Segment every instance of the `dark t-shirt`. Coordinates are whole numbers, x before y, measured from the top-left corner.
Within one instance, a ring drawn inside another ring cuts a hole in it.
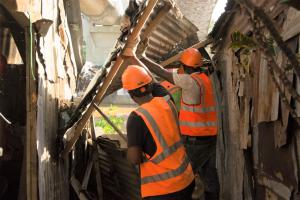
[[[128,118],[127,123],[127,127],[128,147],[137,146],[141,148],[143,152],[151,156],[155,155],[156,149],[156,145],[154,140],[150,132],[143,119],[138,115],[134,112],[131,112]],[[168,95],[170,95],[166,89],[164,87],[157,83],[153,83],[153,88],[152,95],[155,97],[162,97]]]

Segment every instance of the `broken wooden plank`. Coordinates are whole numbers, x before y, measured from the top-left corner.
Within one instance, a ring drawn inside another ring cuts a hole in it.
[[[75,192],[80,200],[88,200],[88,199],[85,194],[81,192],[81,187],[80,183],[76,178],[73,174],[70,180],[71,185],[73,188]]]
[[[164,66],[168,66],[167,65],[179,60],[182,53],[182,50],[181,52],[166,60],[160,63],[160,65],[164,67]],[[198,43],[190,47],[191,48],[196,48],[196,49],[204,47],[213,42],[213,39],[211,38],[209,38],[204,41]]]
[[[98,196],[98,200],[103,200],[103,188],[102,184],[101,173],[99,163],[98,155],[99,149],[97,145],[96,145],[92,147],[94,147],[94,152],[96,152],[92,155],[95,156],[94,165],[94,170],[96,175],[97,191]],[[94,116],[92,115],[90,119],[90,124],[92,139],[94,141],[96,140],[95,127],[94,120]]]
[[[106,116],[96,104],[93,104],[98,113],[101,114],[101,115],[112,127],[120,136],[120,137],[126,141],[127,143],[127,139],[126,137],[118,127]]]
[[[94,164],[94,160],[93,157],[94,151],[93,151],[90,156],[86,170],[84,176],[81,187],[82,190],[87,190],[88,183],[90,178],[90,176],[93,164]]]
[[[94,108],[93,104],[94,104],[98,105],[103,99],[105,95],[107,90],[118,72],[122,66],[123,60],[120,55],[118,56],[116,61],[111,68],[101,87],[91,103],[91,104],[83,115],[79,122],[74,130],[74,136],[67,142],[65,147],[61,154],[61,157],[65,159],[75,143],[79,137],[85,125],[89,119],[91,115],[94,110]],[[128,44],[135,40],[139,37],[141,31],[150,15],[158,0],[150,0],[147,6],[143,12],[132,32],[130,36],[129,34],[128,40],[123,49],[124,49],[128,48]]]

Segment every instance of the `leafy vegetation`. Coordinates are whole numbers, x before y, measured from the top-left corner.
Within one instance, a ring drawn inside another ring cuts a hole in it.
[[[232,33],[231,38],[231,43],[230,48],[234,50],[238,50],[242,48],[244,48],[250,50],[256,48],[256,46],[257,46],[255,42],[251,36],[248,36],[239,32],[240,31],[236,31]]]
[[[108,122],[102,117],[100,119],[95,122],[95,126],[98,127],[102,128],[102,130],[103,130],[105,134],[111,134],[116,132]],[[124,117],[118,116],[108,116],[109,118],[114,124],[115,125],[120,129],[123,129],[124,127],[125,120]]]

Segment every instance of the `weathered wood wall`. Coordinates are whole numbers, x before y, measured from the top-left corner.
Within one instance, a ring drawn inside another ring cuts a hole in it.
[[[69,199],[69,173],[68,162],[58,158],[59,146],[57,142],[58,126],[58,119],[59,111],[64,102],[70,101],[75,92],[77,71],[76,63],[74,55],[73,47],[63,0],[50,1],[42,0],[41,5],[42,9],[41,13],[42,17],[54,21],[45,37],[37,36],[36,58],[38,69],[38,98],[37,102],[38,106],[37,117],[37,137],[38,159],[38,177],[39,199]]]
[[[268,69],[266,57],[259,48],[252,52],[250,59],[250,67],[246,70],[239,62],[239,56],[230,49],[231,39],[231,34],[236,31],[246,34],[254,30],[245,9],[236,5],[227,8],[227,13],[223,15],[223,20],[229,19],[226,27],[219,24],[219,30],[213,33],[216,39],[215,48],[216,54],[214,58],[217,68],[221,72],[222,98],[222,104],[223,132],[219,135],[218,148],[218,166],[220,175],[222,199],[238,200],[243,199],[297,199],[299,184],[299,127],[292,118],[288,109],[283,102],[278,90],[272,79],[271,74]],[[300,24],[299,23],[300,11],[287,7],[275,0],[257,0],[252,2],[263,7],[265,11],[274,21],[276,27],[285,41],[290,47],[294,53],[299,53]],[[283,70],[288,64],[287,59],[276,44],[276,61]],[[295,89],[299,92],[299,79],[292,70],[286,70],[285,72],[294,85]],[[299,104],[292,98],[290,93],[285,88],[284,92],[292,108],[299,110]],[[283,87],[282,80],[277,79]],[[271,35],[266,30],[265,35]],[[229,2],[233,5],[234,1]]]

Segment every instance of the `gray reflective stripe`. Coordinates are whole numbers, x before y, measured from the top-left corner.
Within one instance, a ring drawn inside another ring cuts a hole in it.
[[[180,90],[180,87],[174,87],[170,89],[167,91],[171,94],[175,93],[176,91]]]
[[[181,110],[185,111],[194,112],[202,113],[211,112],[216,112],[216,107],[214,106],[202,108],[203,107],[192,107],[184,104],[182,105],[181,106]]]
[[[174,118],[174,119],[176,123],[177,127],[179,127],[179,123],[178,114],[177,110],[173,102],[171,101],[169,96],[168,95],[169,99],[168,101],[167,99],[167,102],[172,111]]]
[[[169,148],[168,147],[168,146],[165,140],[162,135],[160,130],[157,124],[153,118],[148,111],[141,107],[140,107],[136,110],[139,112],[143,114],[146,118],[150,124],[154,131],[154,133],[158,139],[159,142],[163,149]]]
[[[162,181],[170,179],[180,175],[185,171],[189,164],[189,160],[187,156],[186,155],[181,165],[176,169],[171,170],[161,174],[159,174],[152,176],[148,176],[141,179],[141,184],[145,184],[150,183]]]
[[[177,142],[172,145],[172,146],[165,150],[161,153],[152,159],[150,161],[156,164],[160,163],[162,161],[169,156],[178,150],[182,145],[182,144],[181,140]]]
[[[201,97],[201,104],[204,105],[205,101],[205,94],[206,94],[205,90],[205,86],[203,80],[197,76],[191,76],[194,78],[199,81],[196,81],[199,83],[200,82]]]
[[[196,127],[204,127],[213,126],[217,126],[217,122],[194,122],[180,121],[180,126]]]
[[[171,99],[169,95],[167,95],[163,97],[166,101],[169,101]]]

